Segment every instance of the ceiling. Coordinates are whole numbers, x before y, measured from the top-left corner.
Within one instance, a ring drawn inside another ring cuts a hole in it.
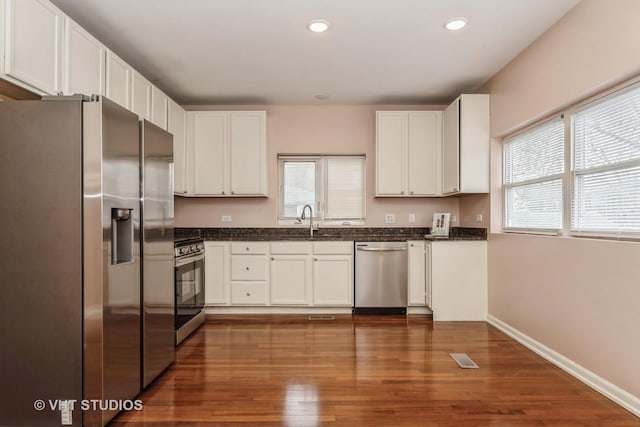
[[[576,4],[580,0],[145,0],[52,0],[66,13],[180,104],[426,104],[448,102],[460,93],[473,91],[490,78]],[[453,33],[443,28],[447,19],[460,16],[468,18],[468,26]],[[313,19],[325,19],[331,23],[329,31],[319,34],[310,32],[305,26]]]

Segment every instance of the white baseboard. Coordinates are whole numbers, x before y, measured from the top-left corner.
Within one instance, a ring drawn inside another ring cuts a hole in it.
[[[507,324],[490,315],[487,318],[488,323],[500,330],[534,352],[592,388],[603,395],[639,417],[640,417],[640,399],[592,372],[564,356]]]
[[[278,314],[301,315],[326,314],[352,314],[352,307],[297,307],[251,306],[209,306],[205,308],[205,313],[210,316],[231,314],[236,315],[265,315]]]

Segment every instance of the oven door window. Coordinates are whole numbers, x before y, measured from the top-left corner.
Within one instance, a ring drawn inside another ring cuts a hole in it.
[[[181,326],[180,323],[184,324],[199,312],[204,306],[204,258],[176,268],[175,274],[176,274],[175,282],[176,288],[176,321],[177,327]]]

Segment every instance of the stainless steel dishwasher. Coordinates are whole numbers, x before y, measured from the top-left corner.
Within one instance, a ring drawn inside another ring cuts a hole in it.
[[[407,242],[355,242],[355,299],[354,314],[406,314],[407,300],[408,273]]]

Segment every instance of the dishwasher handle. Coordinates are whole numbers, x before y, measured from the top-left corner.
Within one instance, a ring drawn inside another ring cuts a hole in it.
[[[396,251],[407,251],[407,247],[401,248],[388,248],[372,247],[368,247],[358,246],[357,245],[356,250],[361,251],[373,251],[377,252]]]

